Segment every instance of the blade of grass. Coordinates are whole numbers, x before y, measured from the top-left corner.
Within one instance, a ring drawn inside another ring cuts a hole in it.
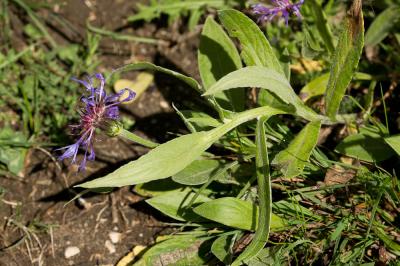
[[[388,121],[387,110],[384,96],[382,86],[380,83],[380,87],[381,99],[383,104],[385,119],[385,124],[388,134],[389,132],[389,126]]]
[[[140,43],[155,44],[160,44],[161,40],[159,40],[151,38],[141,37],[130,35],[122,34],[111,31],[110,31],[95,27],[87,23],[87,28],[94,33],[95,33],[112,38],[116,40],[131,41]]]
[[[259,210],[259,218],[257,230],[251,243],[232,264],[232,266],[241,265],[243,261],[247,261],[256,256],[263,248],[268,240],[272,213],[272,196],[269,163],[265,130],[265,122],[269,117],[258,118],[256,130],[256,170],[258,186]]]

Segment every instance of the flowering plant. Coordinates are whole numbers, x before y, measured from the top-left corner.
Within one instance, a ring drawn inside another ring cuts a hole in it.
[[[308,13],[312,13],[319,24],[312,29],[320,34],[323,52],[332,53],[331,59],[323,62],[331,67],[329,72],[306,85],[302,91],[314,97],[324,96],[325,105],[323,110],[311,106],[297,95],[290,82],[290,69],[287,63],[279,57],[258,25],[241,12],[231,9],[219,11],[218,17],[222,26],[211,17],[207,18],[202,32],[198,54],[198,66],[202,83],[190,77],[149,63],[135,63],[118,69],[114,73],[143,69],[162,72],[179,79],[200,94],[212,111],[208,113],[191,110],[176,110],[190,132],[160,145],[146,145],[153,148],[150,152],[103,177],[83,183],[81,187],[89,189],[136,185],[135,190],[140,193],[146,190],[146,183],[161,184],[162,189],[156,193],[149,188],[144,194],[154,196],[146,201],[155,208],[186,226],[197,227],[190,233],[173,236],[146,251],[136,265],[152,265],[165,263],[161,253],[170,253],[174,264],[199,265],[219,261],[226,265],[256,265],[260,261],[266,260],[275,265],[281,264],[289,251],[295,246],[308,242],[300,239],[285,249],[274,249],[266,246],[270,233],[302,225],[307,221],[318,222],[325,218],[321,213],[315,213],[297,202],[304,197],[317,201],[316,194],[297,188],[293,197],[286,189],[275,184],[284,196],[272,204],[272,182],[288,182],[303,177],[303,173],[316,171],[316,165],[328,168],[333,165],[317,147],[322,126],[341,124],[357,120],[355,115],[338,113],[345,92],[354,75],[370,81],[370,76],[356,73],[364,43],[364,24],[361,0],[355,0],[346,17],[335,49],[331,48],[334,42],[330,28],[323,16],[323,11],[314,0],[309,0]],[[126,99],[119,99],[120,94],[107,96],[103,91],[104,79],[97,74],[101,87],[95,88],[89,83],[80,81],[90,93],[81,99],[88,109],[82,111],[82,122],[78,126],[80,137],[76,143],[67,147],[61,158],[75,157],[78,147],[83,147],[88,160],[95,158],[92,149],[92,131],[102,127],[104,121],[115,121],[117,117],[117,104],[135,96],[131,92]],[[272,7],[254,5],[253,11],[260,21],[269,21],[280,14],[288,26],[291,13],[301,18],[300,8],[307,6],[303,1],[275,0]],[[303,129],[293,135],[280,119],[282,115],[289,115],[294,123]],[[240,53],[232,39],[237,39],[240,44]],[[254,96],[252,104],[247,104],[249,95]],[[203,245],[212,252],[201,253]],[[305,46],[315,40],[303,39]],[[251,189],[253,182],[257,182],[257,191]],[[161,182],[172,183],[175,186],[166,186]],[[121,129],[122,135],[130,135]],[[80,164],[85,165],[86,156]],[[214,189],[215,184],[223,189]],[[304,219],[299,219],[299,212]]]

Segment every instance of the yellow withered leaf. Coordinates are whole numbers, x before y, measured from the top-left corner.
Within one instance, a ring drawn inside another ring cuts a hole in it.
[[[134,81],[126,79],[120,79],[115,82],[114,87],[114,91],[117,93],[122,90],[126,88],[128,88],[132,90],[136,93],[136,97],[135,98],[128,102],[124,102],[123,104],[127,104],[131,103],[140,97],[140,96],[145,90],[149,88],[154,79],[154,75],[152,73],[146,72],[141,72]],[[125,92],[121,97],[122,99],[127,97],[129,92]]]

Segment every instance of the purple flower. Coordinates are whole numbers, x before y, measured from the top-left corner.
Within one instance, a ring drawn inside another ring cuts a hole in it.
[[[271,0],[273,7],[268,7],[261,4],[257,4],[253,6],[253,13],[259,15],[259,21],[263,22],[267,21],[271,21],[275,16],[282,16],[285,20],[286,25],[288,25],[289,18],[291,14],[295,14],[297,17],[301,18],[300,8],[303,4],[305,0],[301,0],[296,3],[292,3],[288,0]]]
[[[95,159],[95,154],[93,145],[95,137],[96,129],[100,129],[105,130],[114,121],[119,120],[119,111],[118,104],[132,100],[136,95],[132,90],[128,89],[121,90],[119,93],[107,95],[105,89],[104,91],[105,80],[102,74],[98,73],[87,77],[87,81],[75,79],[72,79],[86,87],[87,93],[82,96],[80,100],[83,106],[80,110],[80,124],[71,126],[74,131],[80,136],[76,143],[59,149],[57,150],[65,150],[63,154],[59,157],[59,161],[70,157],[73,164],[78,164],[76,160],[77,154],[80,147],[85,151],[84,157],[79,164],[79,171],[84,170],[85,169],[87,160],[92,161]],[[98,79],[99,84],[96,88],[93,84],[93,78]],[[127,90],[128,96],[122,100],[119,99]]]

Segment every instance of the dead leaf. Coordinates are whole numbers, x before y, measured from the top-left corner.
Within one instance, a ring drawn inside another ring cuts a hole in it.
[[[356,173],[356,171],[352,169],[345,169],[337,167],[335,167],[328,169],[325,176],[324,183],[327,185],[331,185],[344,184],[348,183],[351,179],[355,177]]]

